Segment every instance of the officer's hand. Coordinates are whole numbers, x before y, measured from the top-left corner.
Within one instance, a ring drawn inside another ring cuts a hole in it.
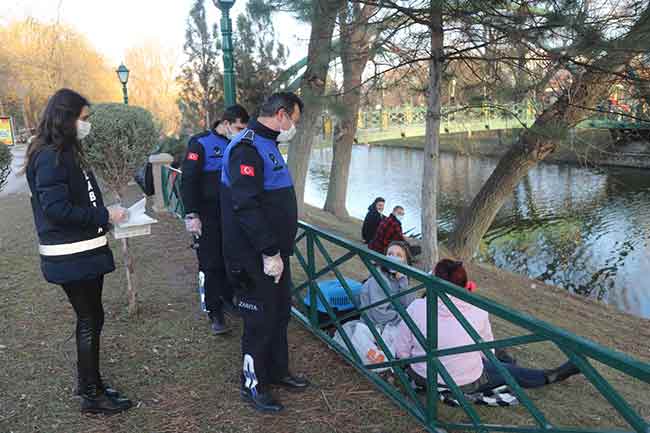
[[[202,228],[201,220],[198,216],[194,215],[188,215],[185,219],[186,230],[190,233],[194,235],[201,236]]]
[[[263,260],[264,274],[273,277],[276,284],[279,283],[284,270],[284,264],[282,259],[279,253],[273,256],[269,256],[263,255]]]
[[[107,208],[109,215],[109,223],[114,224],[118,224],[127,220],[128,218],[128,210],[118,205],[112,206]]]

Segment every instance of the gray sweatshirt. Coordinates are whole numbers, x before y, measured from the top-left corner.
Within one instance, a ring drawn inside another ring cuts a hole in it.
[[[387,325],[397,325],[401,319],[398,313],[390,302],[385,303],[367,311],[368,316],[376,326],[382,329]],[[386,298],[384,291],[373,276],[364,283],[359,296],[360,305],[362,308],[374,303],[378,302]],[[389,274],[379,270],[381,275],[388,283],[389,295],[395,295],[409,288],[408,278],[403,275],[398,279]],[[416,293],[412,293],[397,298],[396,301],[400,302],[406,309],[416,297]]]

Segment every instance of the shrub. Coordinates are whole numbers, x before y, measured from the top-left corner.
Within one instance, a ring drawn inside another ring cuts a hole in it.
[[[155,124],[152,114],[144,108],[114,103],[100,104],[93,106],[91,120],[92,126],[90,135],[84,140],[84,144],[89,163],[119,200],[123,197],[127,184],[131,181],[136,170],[143,165],[159,139],[159,129]]]
[[[10,150],[8,146],[0,144],[0,191],[2,190],[6,183],[11,170],[12,155]]]

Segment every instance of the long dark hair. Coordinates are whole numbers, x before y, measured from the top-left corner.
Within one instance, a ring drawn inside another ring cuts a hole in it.
[[[77,92],[65,88],[59,90],[50,97],[41,117],[36,135],[29,145],[26,154],[24,171],[29,164],[33,156],[45,146],[53,146],[59,155],[65,150],[71,150],[75,159],[80,165],[84,165],[83,154],[80,142],[77,137],[77,128],[76,123],[84,106],[90,106],[89,101]]]

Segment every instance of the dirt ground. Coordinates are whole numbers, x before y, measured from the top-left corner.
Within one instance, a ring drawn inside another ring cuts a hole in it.
[[[478,294],[586,338],[609,348],[623,352],[646,363],[650,362],[650,321],[626,314],[599,302],[572,295],[562,288],[547,285],[523,276],[499,270],[492,266],[480,264],[466,264],[470,278],[478,283]],[[627,424],[588,381],[581,377],[573,377],[566,382],[567,386],[555,385],[536,390],[531,390],[528,394],[550,421],[558,426],[611,428],[616,427],[630,429]],[[650,393],[650,385],[637,380],[628,378],[608,367],[592,362],[598,370],[628,401],[646,420],[650,419],[650,404],[647,398]],[[509,349],[516,357],[521,366],[537,368],[549,368],[567,360],[562,353],[551,343],[538,343]],[[307,207],[308,219],[311,224],[320,227],[328,227],[328,231],[359,243],[361,222],[354,219],[340,219],[313,207]],[[500,424],[534,425],[524,407],[506,409],[478,408],[478,412],[484,422]],[[529,332],[493,316],[491,320],[496,339],[524,335]],[[461,410],[440,406],[441,418],[449,422],[469,422]],[[358,261],[351,261],[344,266],[346,276],[361,279],[367,277],[365,267]],[[334,259],[344,254],[343,250],[333,254],[338,249],[328,243],[327,247]],[[449,254],[441,245],[440,252],[441,258]],[[294,282],[302,282],[295,275]]]
[[[102,371],[111,384],[115,384],[137,403],[137,407],[127,413],[111,417],[80,416],[77,401],[72,398],[75,357],[73,312],[60,287],[45,283],[41,276],[29,200],[26,195],[10,195],[0,199],[0,433],[89,433],[140,433],[339,432],[424,432],[415,421],[386,398],[341,358],[296,323],[291,323],[289,335],[291,363],[295,372],[306,375],[314,384],[307,392],[298,395],[279,390],[277,394],[287,409],[282,415],[262,417],[239,400],[239,382],[241,321],[235,320],[233,333],[226,338],[211,336],[206,317],[199,310],[196,288],[196,260],[180,221],[164,215],[152,229],[152,235],[133,239],[131,243],[136,259],[136,275],[142,311],[137,319],[129,319],[126,313],[125,275],[122,267],[107,276],[104,291],[106,319],[102,343]],[[120,258],[117,242],[111,241],[116,259]]]
[[[18,432],[73,433],[79,432],[158,433],[257,432],[411,433],[425,431],[416,421],[392,403],[341,358],[294,321],[288,333],[293,370],[310,378],[314,385],[304,394],[276,391],[288,409],[281,415],[261,416],[240,401],[238,394],[239,342],[241,323],[235,319],[233,334],[224,338],[211,336],[205,316],[199,310],[196,288],[196,261],[180,222],[166,215],[152,228],[152,235],[133,239],[131,243],[136,260],[136,279],[142,313],[133,320],[126,315],[125,277],[123,267],[107,276],[104,295],[106,315],[102,352],[102,373],[136,402],[137,407],[125,414],[107,418],[78,415],[78,402],[71,397],[74,378],[74,317],[61,288],[45,283],[40,273],[29,200],[26,195],[10,195],[0,199],[0,433]],[[563,290],[483,266],[470,266],[471,277],[479,283],[481,294],[645,361],[650,362],[650,322],[622,314],[611,308],[566,294]],[[583,378],[573,378],[564,386],[553,386],[529,393],[551,420],[562,425],[587,426],[625,426],[609,406]],[[649,386],[624,379],[605,368],[600,370],[646,417],[650,417]],[[552,366],[563,360],[558,351],[545,344],[537,344],[513,351],[523,365]],[[342,221],[310,208],[307,220],[355,240],[360,227],[353,221]],[[527,424],[523,408],[476,408],[487,422]],[[439,406],[442,419],[464,421],[462,410]],[[494,325],[497,336],[517,335],[522,332],[497,320]],[[345,267],[346,275],[364,279],[358,265],[352,263]],[[121,259],[116,242],[112,242],[116,259]],[[295,280],[302,278],[297,264]]]

